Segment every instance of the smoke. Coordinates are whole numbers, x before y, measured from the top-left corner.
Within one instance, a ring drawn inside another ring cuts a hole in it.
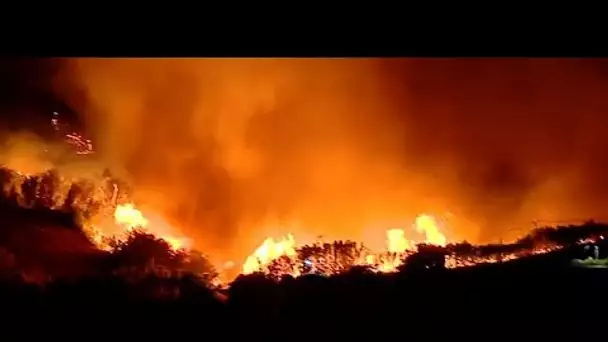
[[[0,146],[0,164],[17,171],[27,174],[43,173],[53,168],[52,157],[44,152],[48,148],[44,141],[34,134],[27,132],[17,132],[6,137]]]
[[[455,173],[456,183],[449,183],[458,188],[459,198],[466,207],[467,215],[481,226],[479,239],[486,240],[505,235],[514,229],[519,231],[532,226],[531,221],[549,222],[579,220],[590,218],[605,219],[604,208],[606,183],[600,171],[606,163],[602,127],[607,104],[602,95],[608,88],[605,76],[607,62],[594,60],[486,59],[464,60],[418,60],[412,63],[406,76],[412,111],[407,120],[411,128],[407,133],[410,149],[407,155],[416,158],[424,156],[434,164],[433,171],[442,166],[440,173]],[[422,143],[424,137],[433,137],[428,144]]]
[[[608,87],[599,69],[605,69],[604,62],[568,60],[470,60],[266,59],[81,59],[65,61],[55,88],[80,113],[94,135],[97,152],[113,169],[128,175],[135,184],[138,201],[172,218],[202,248],[212,254],[244,256],[267,235],[294,232],[297,236],[362,239],[372,244],[383,244],[385,228],[409,228],[419,212],[440,213],[449,223],[448,237],[485,242],[512,234],[513,228],[530,228],[532,220],[549,221],[601,217],[604,197],[602,167],[608,160],[608,153],[600,148],[603,135],[600,116],[607,106],[601,95]]]

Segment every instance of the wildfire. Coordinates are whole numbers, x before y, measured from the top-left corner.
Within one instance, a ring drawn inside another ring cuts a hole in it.
[[[367,253],[363,252],[354,258],[355,260],[353,266],[364,265],[372,267],[379,272],[394,272],[402,263],[403,258],[409,253],[415,252],[417,243],[406,238],[406,232],[402,229],[388,229],[386,232],[386,250],[373,253]],[[247,258],[242,269],[243,274],[249,274],[257,272],[263,272],[274,262],[282,258],[297,258],[296,243],[294,236],[290,234],[286,237],[278,240],[269,237],[256,249],[254,253]],[[433,216],[426,214],[420,214],[414,221],[414,230],[419,233],[423,234],[425,238],[424,244],[442,246],[446,246],[447,238],[441,232],[436,220]],[[291,274],[295,276],[299,275],[300,271],[294,268]],[[310,264],[311,260],[305,261]],[[328,260],[317,260],[323,262]]]
[[[148,219],[140,210],[136,209],[134,205],[130,203],[122,205],[117,205],[114,214],[114,218],[115,224],[123,228],[125,232],[129,232],[135,229],[142,229],[166,241],[174,249],[180,249],[189,248],[191,244],[190,240],[184,237],[180,237],[173,235],[178,230],[171,226],[159,216],[155,215],[151,215],[152,220]]]
[[[435,218],[431,216],[426,214],[422,214],[416,218],[414,226],[415,226],[417,232],[422,233],[426,236],[427,243],[441,246],[445,246],[447,240],[445,236],[439,231],[439,227]]]
[[[315,273],[327,275],[339,274],[350,267],[359,266],[364,266],[374,272],[385,273],[395,272],[404,262],[407,257],[417,252],[421,245],[434,246],[441,256],[443,265],[447,268],[469,267],[474,265],[504,262],[530,256],[548,253],[563,248],[557,244],[547,244],[530,248],[519,248],[505,252],[496,250],[488,252],[478,246],[474,247],[468,252],[458,252],[450,248],[446,237],[441,231],[437,218],[427,214],[421,214],[415,218],[413,227],[416,232],[424,234],[425,240],[420,243],[406,238],[406,231],[401,229],[387,229],[386,234],[386,249],[382,251],[372,252],[360,247],[354,242],[335,242],[331,244],[318,244],[310,246],[297,246],[293,236],[289,235],[285,238],[277,240],[268,237],[264,242],[252,255],[247,258],[242,270],[243,275],[260,272],[276,277],[283,275],[290,275],[295,277],[307,273]],[[578,244],[594,243],[594,239],[580,240]]]
[[[442,252],[444,265],[448,268],[464,267],[484,263],[507,261],[529,255],[546,253],[558,249],[558,245],[544,246],[532,249],[522,249],[506,253],[500,252],[482,253],[478,248],[465,255],[450,250],[444,227],[438,217],[424,213],[414,218],[411,229],[387,227],[385,249],[374,252],[352,241],[336,241],[332,243],[318,243],[311,245],[299,245],[294,235],[290,234],[278,239],[267,237],[242,264],[242,274],[261,272],[274,275],[288,274],[294,276],[308,273],[337,274],[355,266],[364,266],[376,272],[395,272],[407,257],[415,253],[424,245],[436,246]],[[120,182],[108,176],[103,176],[98,179],[66,179],[54,172],[37,175],[31,175],[8,169],[10,174],[2,185],[5,195],[15,198],[19,205],[32,208],[39,201],[49,208],[62,210],[68,208],[75,212],[90,240],[100,248],[107,249],[109,238],[122,240],[133,230],[143,230],[164,240],[174,249],[189,249],[193,243],[161,215],[144,207],[139,209],[129,199],[127,192],[119,187]],[[52,126],[65,138],[67,143],[76,147],[76,154],[89,154],[93,152],[92,142],[75,133],[66,133],[66,128],[55,112],[52,119]],[[224,271],[239,266],[230,261],[219,268]],[[419,234],[425,238],[421,241],[409,239],[410,233]]]
[[[522,248],[507,252],[483,251],[483,246],[469,246],[469,252],[456,252],[448,242],[440,219],[429,214],[421,214],[415,218],[411,229],[390,228],[386,230],[386,245],[384,250],[372,251],[352,241],[336,241],[332,243],[318,243],[311,245],[299,245],[294,235],[290,234],[278,239],[268,237],[242,264],[242,274],[261,272],[274,276],[288,274],[294,276],[310,273],[329,275],[341,273],[355,266],[364,266],[375,272],[395,272],[405,259],[420,250],[423,245],[435,246],[443,259],[441,263],[448,268],[454,268],[507,261],[531,255],[547,253],[562,247],[556,244]],[[193,243],[161,215],[145,208],[139,208],[128,200],[129,196],[121,192],[117,183],[108,178],[98,182],[92,181],[88,183],[78,179],[67,180],[52,172],[39,175],[30,175],[8,170],[2,187],[6,195],[15,198],[20,205],[27,207],[42,204],[52,209],[72,208],[79,216],[85,232],[99,248],[108,249],[107,238],[122,239],[133,229],[143,230],[164,240],[174,249],[189,249]],[[422,241],[408,239],[409,233],[417,233],[425,237]],[[224,271],[235,267],[234,263],[230,262],[219,268]],[[584,244],[590,241],[579,241]]]
[[[276,241],[270,237],[265,240],[260,247],[258,247],[252,255],[248,257],[243,266],[243,273],[248,274],[256,272],[269,265],[273,261],[283,256],[294,257],[296,256],[296,243],[293,235],[289,234],[287,237]]]
[[[127,234],[135,229],[143,230],[164,240],[175,249],[190,248],[191,240],[180,235],[180,230],[172,226],[160,215],[153,212],[144,212],[136,208],[134,204],[127,202],[123,204],[116,203],[120,196],[122,201],[125,195],[119,195],[117,185],[108,186],[103,182],[81,185],[82,180],[69,180],[61,177],[53,178],[49,175],[25,175],[15,171],[13,176],[3,184],[4,194],[16,197],[16,201],[23,207],[33,207],[34,199],[43,203],[51,209],[62,210],[68,207],[75,211],[84,231],[95,245],[102,249],[108,249],[107,241],[111,238],[122,240],[126,238]],[[81,191],[73,191],[77,187]],[[47,182],[51,184],[47,186]]]
[[[411,242],[405,238],[405,232],[400,229],[390,229],[386,232],[387,238],[387,248],[389,252],[394,253],[402,253],[412,248]]]
[[[118,205],[114,213],[114,218],[117,224],[124,225],[129,231],[138,227],[144,228],[148,225],[148,221],[139,210],[136,209],[133,204],[127,204],[125,205]]]

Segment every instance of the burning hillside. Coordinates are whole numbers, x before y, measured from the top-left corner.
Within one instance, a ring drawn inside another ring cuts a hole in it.
[[[289,235],[282,239],[276,241],[272,238],[267,238],[263,243],[245,262],[243,266],[243,273],[247,274],[257,272],[262,272],[271,267],[275,267],[277,262],[287,261],[291,262],[292,258],[297,259],[296,264],[308,265],[310,272],[319,272],[325,274],[333,274],[357,265],[367,265],[379,271],[388,272],[396,270],[407,253],[415,251],[417,243],[406,239],[404,230],[398,229],[387,229],[386,234],[386,250],[378,253],[374,253],[363,246],[351,241],[326,244],[320,243],[308,246],[298,246],[293,235]],[[424,233],[426,237],[425,244],[445,246],[446,240],[445,236],[441,233],[435,220],[432,216],[422,214],[416,218],[414,225],[416,231]],[[292,271],[287,273],[298,275],[301,271],[291,264]]]
[[[410,234],[406,229],[390,228],[385,231],[385,248],[381,250],[372,250],[364,245],[353,241],[318,242],[310,244],[298,244],[295,236],[290,234],[280,239],[267,238],[242,264],[241,274],[261,272],[277,279],[284,275],[296,276],[310,274],[335,275],[360,266],[374,272],[394,272],[410,258],[420,252],[434,254],[439,266],[450,268],[465,267],[485,263],[503,262],[531,255],[546,253],[560,248],[565,245],[557,241],[535,241],[526,244],[497,246],[476,246],[448,241],[444,235],[437,218],[427,214],[420,214],[414,221],[410,231],[422,233],[425,237],[421,242],[405,238]],[[98,184],[82,179],[67,180],[53,171],[38,175],[27,175],[4,169],[3,184],[5,195],[23,207],[30,208],[43,207],[57,211],[66,211],[74,213],[88,237],[100,249],[110,249],[112,244],[129,238],[131,232],[139,230],[152,234],[167,242],[176,251],[193,248],[192,241],[177,228],[155,213],[141,211],[130,201],[128,193],[120,191],[118,183],[106,174],[105,181]],[[228,270],[236,265],[232,262],[217,268],[221,270]],[[597,233],[590,236],[592,241],[601,236]]]
[[[281,238],[268,237],[241,263],[230,261],[216,267],[234,275],[234,266],[239,267],[242,274],[261,272],[276,278],[285,275],[297,276],[310,273],[332,275],[347,271],[355,267],[363,267],[375,272],[394,272],[409,258],[421,250],[427,252],[434,251],[444,267],[451,268],[506,261],[529,255],[544,253],[560,248],[561,244],[554,242],[528,244],[515,248],[482,248],[464,244],[456,244],[447,238],[445,221],[433,215],[422,213],[413,219],[410,227],[384,227],[384,247],[373,249],[363,244],[351,241],[299,243],[296,234],[288,234]],[[90,240],[101,250],[111,250],[111,244],[128,239],[130,233],[141,230],[165,240],[175,251],[194,248],[194,241],[185,235],[182,229],[154,211],[140,208],[133,202],[130,187],[115,177],[107,170],[93,177],[89,176],[65,178],[58,170],[53,169],[37,174],[25,174],[16,170],[2,169],[2,181],[5,197],[24,208],[44,208],[59,212],[72,212]],[[54,113],[51,122],[58,132],[65,136],[65,142],[79,155],[89,155],[94,153],[92,142],[62,125],[58,114]],[[407,238],[418,233],[423,238],[419,240]]]
[[[391,271],[422,246],[445,248],[465,239],[475,244],[514,239],[529,232],[530,221],[552,222],[602,216],[603,211],[595,191],[602,177],[589,181],[603,152],[593,148],[604,137],[588,115],[576,126],[567,114],[583,107],[572,103],[590,103],[584,113],[602,112],[598,97],[585,95],[599,92],[601,84],[590,69],[577,62],[567,62],[563,68],[546,61],[476,61],[291,60],[186,60],[84,59],[61,61],[54,90],[84,124],[91,135],[74,132],[58,113],[49,118],[54,131],[70,149],[72,159],[45,146],[18,148],[0,162],[13,170],[3,190],[23,207],[41,206],[75,213],[82,227],[99,248],[106,249],[108,240],[142,228],[168,241],[175,248],[195,248],[209,252],[218,268],[247,273],[275,268],[278,260],[294,260],[296,272],[330,273],[356,265],[366,265],[378,271]],[[458,259],[445,255],[448,267],[513,258],[509,253],[475,254]],[[531,107],[542,113],[545,104],[562,115],[550,125],[529,112]],[[546,79],[558,80],[550,85],[590,84],[588,92],[547,86]],[[53,161],[32,165],[41,150],[53,155]],[[572,158],[565,162],[555,150],[557,145]],[[95,160],[94,167],[64,166]],[[364,241],[363,245],[347,242],[332,244],[334,240]],[[533,246],[534,253],[554,246]],[[588,128],[583,134],[570,128]],[[26,157],[24,152],[36,152],[34,157]],[[321,266],[325,261],[336,266]]]

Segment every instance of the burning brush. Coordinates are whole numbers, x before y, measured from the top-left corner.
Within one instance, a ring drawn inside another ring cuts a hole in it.
[[[437,217],[429,214],[420,214],[413,220],[412,231],[424,235],[424,241],[416,241],[408,239],[409,232],[403,228],[392,228],[385,231],[386,247],[381,251],[371,251],[362,244],[351,241],[335,241],[331,243],[317,243],[310,245],[298,245],[296,237],[291,234],[279,239],[268,237],[242,264],[242,274],[248,274],[260,272],[277,279],[284,275],[299,276],[305,274],[335,275],[360,267],[376,272],[394,272],[415,254],[423,250],[437,256],[438,264],[443,267],[452,268],[507,261],[529,255],[545,253],[561,248],[560,244],[554,243],[541,246],[503,247],[493,250],[479,246],[463,244],[449,244]],[[95,179],[66,179],[55,170],[35,175],[27,175],[14,170],[2,169],[1,175],[4,194],[23,207],[41,206],[49,209],[70,211],[74,213],[88,236],[100,249],[109,249],[108,241],[125,240],[132,231],[144,231],[165,241],[176,251],[193,248],[193,242],[160,214],[139,208],[130,199],[130,190],[107,171]],[[68,126],[60,120],[59,114],[54,113],[51,122],[54,128],[64,139],[66,143],[75,148],[77,155],[88,155],[94,153],[92,142],[81,135],[70,131]],[[229,261],[230,268],[235,264]]]

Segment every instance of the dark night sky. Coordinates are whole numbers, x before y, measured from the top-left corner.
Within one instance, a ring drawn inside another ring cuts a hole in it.
[[[33,129],[42,134],[48,129],[49,115],[54,111],[59,111],[77,125],[78,119],[74,111],[69,108],[61,97],[56,94],[53,83],[54,79],[61,69],[61,61],[54,59],[1,58],[0,63],[0,122],[3,129],[9,128],[10,130]]]

